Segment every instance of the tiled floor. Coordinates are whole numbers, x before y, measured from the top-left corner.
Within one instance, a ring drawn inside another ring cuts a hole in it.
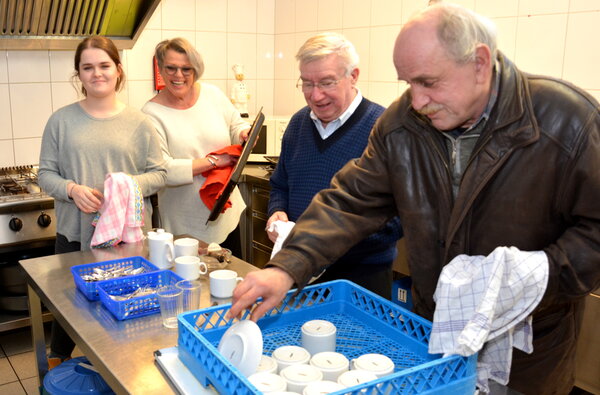
[[[23,328],[0,333],[0,395],[37,395],[41,393],[37,383],[37,374],[35,366],[35,357],[33,351],[31,333],[30,328]],[[45,323],[46,335],[46,343],[48,347],[50,336],[50,323]],[[82,355],[80,351],[76,348],[72,356],[78,356]]]

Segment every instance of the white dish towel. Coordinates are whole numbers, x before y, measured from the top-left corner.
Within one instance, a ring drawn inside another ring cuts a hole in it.
[[[442,270],[434,296],[436,306],[429,346],[429,353],[441,353],[445,356],[455,354],[470,356],[479,351],[477,367],[477,385],[482,392],[489,393],[488,380],[492,379],[503,385],[508,383],[512,358],[512,348],[515,347],[527,353],[532,353],[532,319],[531,314],[543,297],[548,281],[548,260],[544,251],[525,252],[513,247],[498,247],[488,256],[474,256],[460,255],[455,258]]]
[[[291,221],[284,222],[286,221],[277,220],[270,224],[267,230],[270,232],[275,231],[279,234],[274,244],[272,251],[271,258],[273,258],[278,251],[282,248],[283,243],[295,225],[295,222]]]

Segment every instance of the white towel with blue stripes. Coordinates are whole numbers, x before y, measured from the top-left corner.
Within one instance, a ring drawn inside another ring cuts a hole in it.
[[[489,393],[488,380],[492,379],[505,386],[509,379],[513,346],[529,354],[533,351],[532,340],[532,313],[542,299],[548,283],[548,258],[543,251],[524,252],[514,247],[498,247],[488,256],[475,256],[459,255],[443,268],[434,296],[436,306],[429,346],[429,353],[436,354],[469,356],[478,352],[477,377],[477,385],[482,392]]]

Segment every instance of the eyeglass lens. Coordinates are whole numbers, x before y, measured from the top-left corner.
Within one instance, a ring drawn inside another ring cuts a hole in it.
[[[333,89],[338,84],[340,80],[325,80],[315,83],[307,81],[302,81],[301,79],[297,82],[297,86],[302,92],[307,93],[312,91],[315,87],[321,90],[325,91]]]
[[[167,65],[164,67],[167,73],[167,74],[172,75],[176,74],[178,70],[181,70],[182,74],[186,76],[188,76],[192,74],[193,70],[193,68],[189,67],[178,67],[170,65]]]

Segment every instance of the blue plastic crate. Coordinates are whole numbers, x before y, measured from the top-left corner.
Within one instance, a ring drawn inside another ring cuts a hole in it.
[[[78,265],[71,267],[71,272],[73,276],[76,287],[85,295],[88,300],[93,301],[99,300],[97,285],[104,281],[92,282],[88,282],[82,279],[82,275],[89,275],[93,274],[93,269],[98,268],[105,270],[116,268],[123,268],[132,267],[136,269],[140,267],[145,267],[145,273],[159,271],[159,268],[147,260],[140,256],[131,257],[114,260]]]
[[[408,310],[412,310],[413,306],[411,287],[412,285],[412,281],[411,277],[406,276],[401,278],[394,280],[392,284],[392,301],[402,307]]]
[[[150,295],[142,296],[120,301],[112,299],[109,295],[123,295],[130,294],[141,287],[149,287],[156,288],[168,285],[174,285],[179,281],[183,280],[180,276],[169,270],[163,270],[161,271],[119,278],[103,281],[98,287],[98,291],[101,303],[119,320],[124,320],[154,314],[160,312],[158,298],[155,293]]]
[[[264,338],[263,353],[269,356],[280,345],[301,345],[301,327],[304,322],[315,319],[323,319],[332,322],[337,328],[336,351],[342,353],[350,360],[367,353],[381,353],[391,358],[395,364],[395,372],[385,377],[337,392],[335,394],[379,394],[473,394],[475,390],[476,374],[476,355],[468,358],[457,356],[445,357],[428,354],[428,342],[432,323],[371,292],[348,281],[338,280],[305,288],[297,294],[292,289],[281,304],[267,313],[258,323]],[[213,385],[220,394],[261,394],[258,390],[230,363],[216,350],[223,333],[236,321],[224,318],[231,305],[227,304],[186,313],[178,316],[178,347],[180,359],[204,386]],[[241,319],[248,319],[250,313],[246,310]]]

